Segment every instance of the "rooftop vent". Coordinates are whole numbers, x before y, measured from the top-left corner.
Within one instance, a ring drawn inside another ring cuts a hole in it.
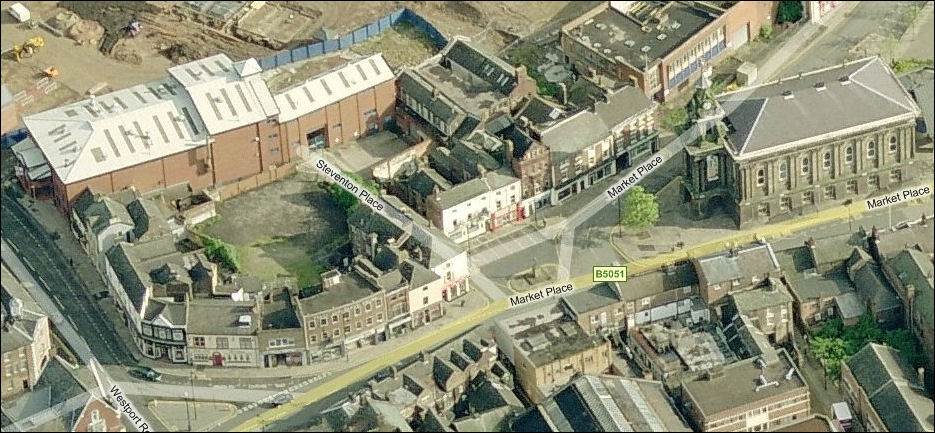
[[[251,326],[252,322],[252,317],[249,315],[244,314],[246,315],[241,315],[238,317],[237,324],[240,327],[247,327]]]
[[[649,46],[644,46],[639,50],[644,53],[648,53],[651,49],[651,47]]]
[[[657,35],[656,39],[662,41],[660,40],[665,40],[667,36],[665,33],[661,33]]]
[[[599,42],[595,42],[592,46],[595,48],[599,48],[603,45]]]
[[[589,25],[594,22],[594,21],[593,17],[592,19],[589,19],[584,22],[584,25]]]
[[[607,25],[603,23],[596,23],[595,26],[597,29],[602,30],[607,28]]]
[[[624,43],[624,45],[628,47],[632,47],[635,45],[635,41],[633,40],[626,40]]]
[[[641,29],[644,33],[648,33],[653,29],[649,26],[642,26]]]
[[[677,21],[672,21],[670,24],[670,28],[674,30],[679,28],[681,27],[681,23]]]
[[[787,372],[784,377],[786,381],[787,381],[791,380],[794,374],[795,370],[794,368],[790,368]]]
[[[790,90],[785,90],[780,94],[784,97],[783,98],[787,100],[795,98],[794,97],[793,92]]]
[[[610,54],[611,52],[612,51],[608,48],[605,48],[602,50],[603,54]]]
[[[847,85],[850,84],[850,80],[851,81],[849,76],[846,75],[839,78],[839,82],[843,85]]]
[[[824,82],[819,82],[814,85],[814,86],[816,90],[820,92],[821,91],[826,90],[826,87]]]

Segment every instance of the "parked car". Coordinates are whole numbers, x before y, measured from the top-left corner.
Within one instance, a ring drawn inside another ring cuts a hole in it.
[[[129,371],[130,375],[137,378],[153,382],[157,382],[161,381],[162,374],[155,370],[149,367],[141,367],[143,366],[134,368]]]

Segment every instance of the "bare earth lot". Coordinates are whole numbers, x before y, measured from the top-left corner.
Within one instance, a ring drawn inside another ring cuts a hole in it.
[[[204,229],[205,233],[223,240],[235,246],[240,256],[242,272],[265,279],[273,279],[280,275],[296,275],[303,286],[318,282],[320,272],[325,271],[328,258],[347,242],[347,228],[344,212],[336,207],[327,192],[319,188],[316,183],[300,173],[294,176],[268,185],[221,203],[218,208],[219,218]]]

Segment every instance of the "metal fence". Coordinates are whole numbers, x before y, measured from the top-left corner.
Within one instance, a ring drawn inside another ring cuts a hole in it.
[[[281,51],[262,58],[258,59],[260,66],[265,70],[271,69],[291,63],[314,58],[326,54],[345,49],[379,35],[393,26],[402,23],[410,24],[427,35],[439,50],[447,44],[447,39],[429,22],[409,8],[401,8],[373,22],[364,25],[336,39],[328,39],[287,50]]]

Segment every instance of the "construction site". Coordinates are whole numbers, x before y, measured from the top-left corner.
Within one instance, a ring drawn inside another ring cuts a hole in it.
[[[0,6],[3,10],[2,75],[6,86],[18,104],[20,116],[35,113],[93,94],[99,94],[161,77],[168,67],[223,52],[235,60],[274,55],[278,52],[320,41],[335,40],[404,8],[416,13],[444,37],[465,36],[484,49],[497,53],[546,24],[569,19],[594,2],[428,2],[406,1],[382,2],[311,2],[179,1],[27,2],[13,9],[25,8],[26,19],[10,11],[17,2],[3,1]],[[437,52],[437,46],[418,28],[401,23],[375,37],[310,61],[297,62],[282,71],[281,85],[286,87],[350,58],[382,52],[392,68],[415,65]]]

